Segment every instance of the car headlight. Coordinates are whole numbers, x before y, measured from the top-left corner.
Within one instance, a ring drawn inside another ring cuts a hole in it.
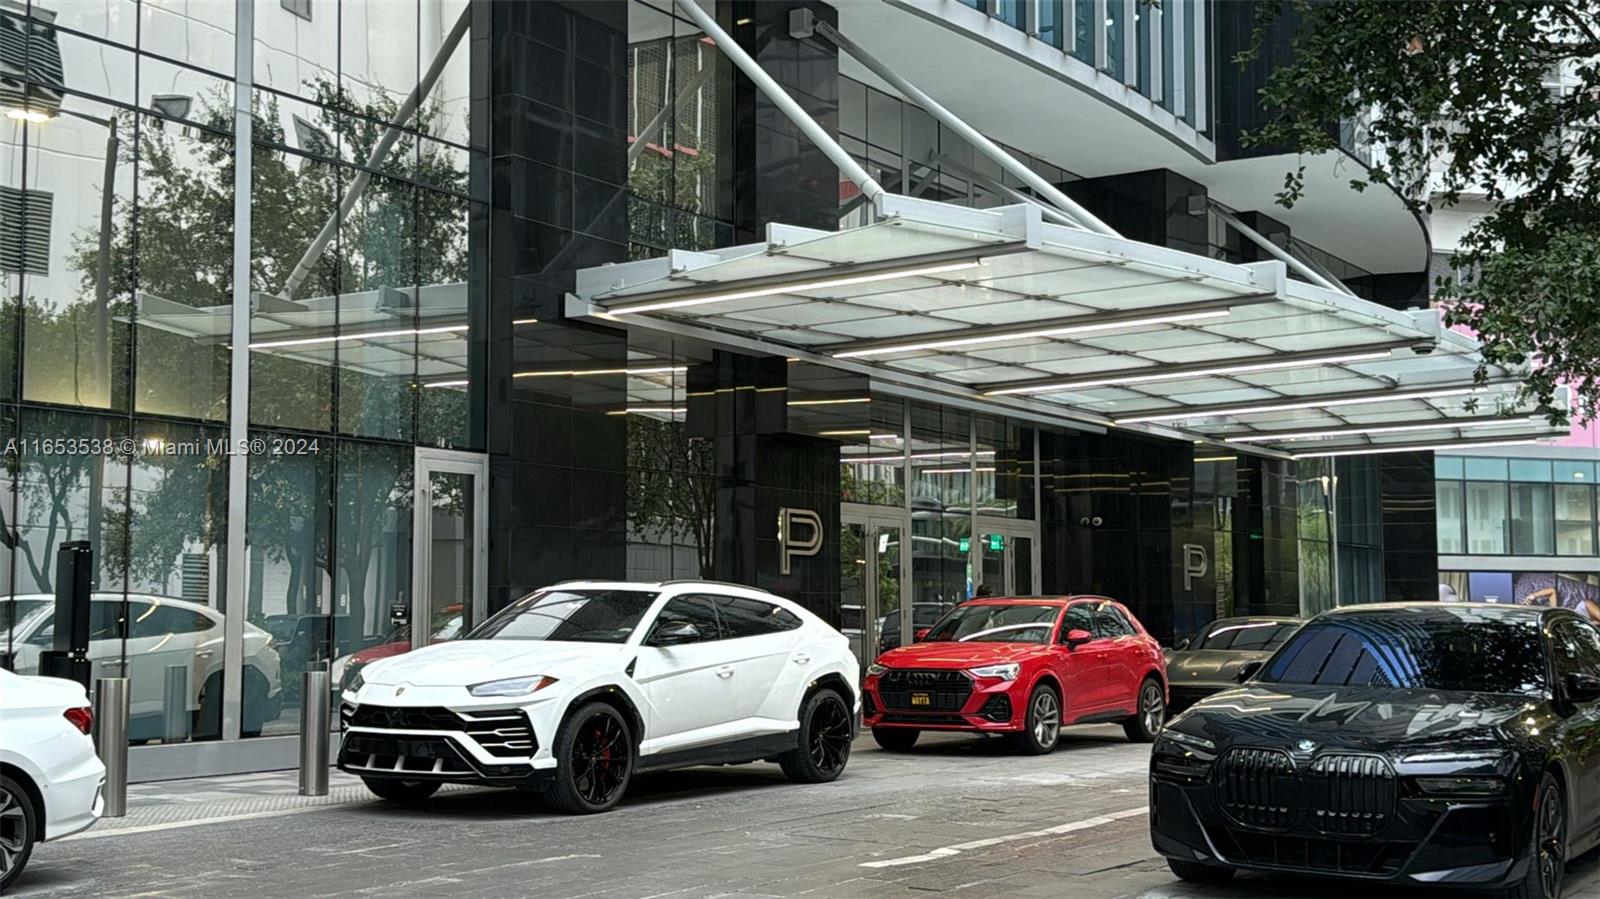
[[[1168,728],[1162,731],[1160,736],[1184,746],[1211,752],[1217,750],[1214,742],[1208,739]]]
[[[879,676],[885,673],[890,669],[887,666],[874,662],[867,667],[866,672],[867,676]]]
[[[1439,776],[1437,777],[1417,777],[1415,781],[1419,789],[1425,794],[1432,796],[1480,797],[1503,795],[1506,791],[1506,781],[1498,776]]]
[[[969,669],[973,675],[980,678],[995,678],[1006,681],[1011,681],[1016,679],[1020,671],[1020,663],[1005,663]]]
[[[556,678],[540,675],[533,675],[486,682],[468,686],[469,694],[478,697],[507,697],[528,695],[557,682]]]
[[[346,685],[344,689],[353,692],[358,692],[364,687],[365,681],[360,667],[355,667],[353,672],[347,669],[345,675]]]

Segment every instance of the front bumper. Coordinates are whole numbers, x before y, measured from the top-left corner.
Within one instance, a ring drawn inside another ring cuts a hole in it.
[[[337,760],[338,769],[361,776],[407,780],[511,786],[542,786],[553,773],[557,763],[542,744],[525,708],[462,708],[345,703],[341,705],[341,720],[345,726]]]
[[[993,678],[976,678],[962,670],[940,671],[940,683],[921,685],[894,680],[917,672],[892,670],[888,675],[870,675],[864,685],[862,701],[862,725],[871,728],[898,728],[922,730],[1010,733],[1022,730],[1025,725],[1027,694],[1018,681],[1004,681]],[[893,675],[889,683],[883,679]]]
[[[1164,856],[1188,862],[1259,871],[1412,884],[1452,884],[1488,888],[1518,882],[1526,873],[1527,818],[1517,789],[1505,796],[1482,800],[1440,799],[1407,794],[1403,787],[1389,815],[1368,834],[1331,833],[1314,825],[1316,812],[1308,806],[1293,810],[1281,825],[1263,826],[1243,823],[1219,801],[1220,789],[1204,775],[1181,776],[1153,761],[1150,783],[1150,823],[1153,848]]]

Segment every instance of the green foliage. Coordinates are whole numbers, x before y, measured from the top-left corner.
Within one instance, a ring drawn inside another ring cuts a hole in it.
[[[1259,99],[1275,118],[1245,140],[1256,145],[1291,147],[1308,154],[1336,150],[1339,122],[1368,115],[1378,163],[1352,187],[1389,186],[1420,214],[1473,198],[1489,205],[1462,237],[1455,275],[1441,279],[1437,295],[1447,310],[1446,322],[1472,328],[1484,343],[1486,365],[1477,371],[1480,381],[1488,377],[1487,365],[1527,362],[1536,367],[1522,389],[1554,423],[1566,418],[1556,404],[1556,385],[1566,383],[1574,390],[1573,413],[1584,422],[1600,415],[1600,190],[1600,127],[1600,12],[1592,1],[1529,2],[1436,0],[1258,0],[1257,45],[1240,56],[1241,64],[1258,56],[1260,38],[1289,5],[1304,18],[1293,40],[1292,63],[1274,71]],[[1299,172],[1290,172],[1279,202],[1290,206],[1304,194]],[[1558,70],[1577,81],[1576,89],[1562,92],[1546,88]]]
[[[701,577],[714,577],[714,532],[716,484],[714,473],[714,446],[710,440],[687,437],[683,424],[642,415],[631,415],[627,417],[627,514],[630,530],[691,540],[697,551]]]

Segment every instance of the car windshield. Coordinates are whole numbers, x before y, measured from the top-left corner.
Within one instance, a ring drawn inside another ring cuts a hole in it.
[[[625,643],[658,594],[651,591],[616,590],[550,589],[525,596],[493,616],[471,632],[468,639],[503,639],[614,643]]]
[[[1342,615],[1306,624],[1273,656],[1257,680],[1269,683],[1428,689],[1433,690],[1542,695],[1546,682],[1546,666],[1536,617],[1491,619],[1471,617],[1423,616],[1403,613]]]
[[[1226,622],[1217,625],[1205,635],[1195,649],[1246,651],[1271,651],[1281,646],[1299,625],[1279,622]]]
[[[956,607],[933,626],[925,637],[926,641],[1047,643],[1060,610],[1059,606],[1028,604],[995,604],[977,603]]]

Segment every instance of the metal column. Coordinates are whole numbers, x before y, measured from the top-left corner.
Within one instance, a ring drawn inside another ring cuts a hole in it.
[[[104,817],[121,817],[125,815],[128,769],[129,680],[125,678],[100,678],[96,683],[93,709],[94,721],[94,740],[97,752],[105,767],[104,805],[102,813]]]
[[[300,726],[299,777],[299,794],[305,796],[322,796],[328,794],[329,751],[330,671],[320,665],[304,672]]]

